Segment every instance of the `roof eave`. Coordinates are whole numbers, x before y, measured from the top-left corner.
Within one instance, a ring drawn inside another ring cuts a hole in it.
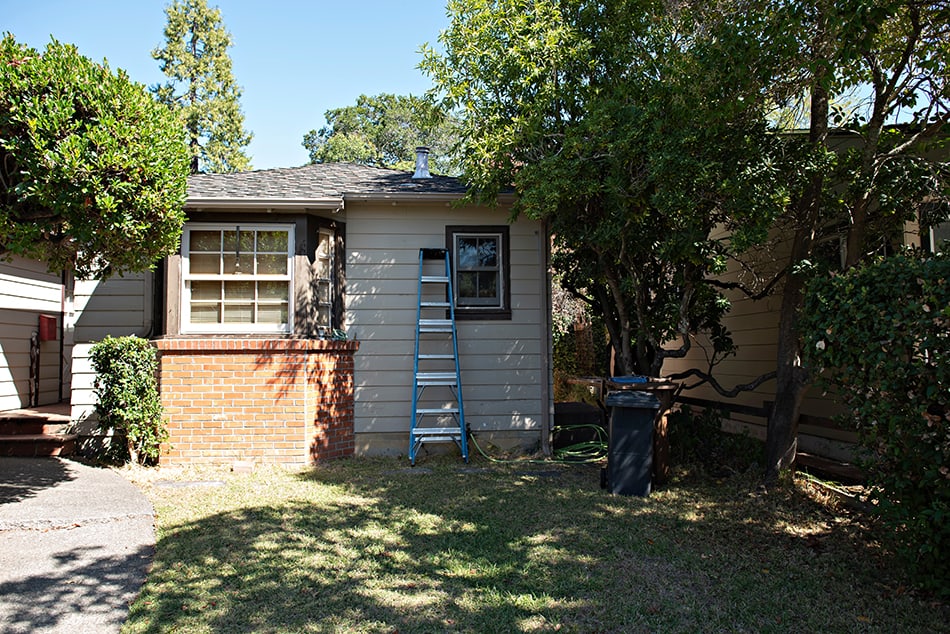
[[[375,201],[392,202],[454,202],[464,199],[467,193],[453,192],[356,192],[344,194],[344,200],[365,201],[371,202]],[[502,193],[497,196],[497,202],[504,204],[510,204],[515,201],[516,195],[508,193]]]
[[[191,209],[222,209],[237,210],[242,209],[255,210],[270,209],[268,210],[282,209],[291,210],[308,209],[338,211],[345,207],[343,198],[332,197],[328,198],[261,198],[225,197],[190,197],[186,200],[185,207]]]

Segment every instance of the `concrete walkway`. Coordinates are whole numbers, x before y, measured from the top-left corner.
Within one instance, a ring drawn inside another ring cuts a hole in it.
[[[127,617],[129,605],[141,588],[154,553],[155,536],[153,508],[138,489],[116,472],[57,458],[0,458],[0,632],[5,633],[116,633]]]

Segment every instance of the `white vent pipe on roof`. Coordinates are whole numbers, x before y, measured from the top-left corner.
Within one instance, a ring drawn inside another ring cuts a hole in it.
[[[428,164],[429,148],[427,147],[421,146],[416,148],[416,159],[415,172],[412,177],[414,179],[426,179],[433,178],[429,172]]]

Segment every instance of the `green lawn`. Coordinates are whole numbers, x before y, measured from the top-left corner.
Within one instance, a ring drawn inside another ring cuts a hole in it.
[[[849,632],[947,632],[948,608],[907,592],[861,518],[822,504],[803,479],[765,495],[756,493],[757,475],[748,473],[721,480],[682,475],[646,499],[613,496],[599,489],[597,466],[522,463],[505,465],[443,457],[425,458],[412,470],[404,459],[348,460],[298,472],[267,468],[245,476],[211,471],[173,474],[161,471],[143,476],[141,483],[158,514],[158,543],[154,567],[123,631],[130,632]],[[155,479],[222,480],[223,486],[170,486]]]

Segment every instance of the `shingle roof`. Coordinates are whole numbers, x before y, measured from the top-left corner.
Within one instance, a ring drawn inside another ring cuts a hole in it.
[[[467,190],[460,180],[452,177],[436,176],[430,179],[412,179],[412,172],[408,172],[344,163],[309,164],[301,167],[272,169],[228,174],[200,174],[190,176],[188,180],[188,194],[191,199],[216,198],[257,200],[264,199],[305,199],[344,198],[346,194],[464,194]]]

